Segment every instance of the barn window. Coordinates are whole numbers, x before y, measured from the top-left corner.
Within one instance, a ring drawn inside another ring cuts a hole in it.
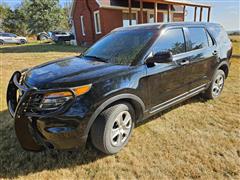
[[[100,17],[99,11],[95,11],[94,14],[94,18],[95,30],[96,34],[101,34],[101,30]]]
[[[123,12],[123,27],[125,27],[130,26],[129,13],[127,12]],[[137,13],[135,12],[133,12],[131,17],[132,21],[132,25],[136,25],[137,23]]]
[[[81,28],[83,37],[84,36],[86,35],[85,32],[84,19],[84,17],[82,16],[80,17],[81,23]]]

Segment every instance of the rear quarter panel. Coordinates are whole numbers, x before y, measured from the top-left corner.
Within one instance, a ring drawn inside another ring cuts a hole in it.
[[[231,58],[232,52],[232,44],[226,32],[222,26],[217,24],[214,24],[207,27],[208,30],[211,34],[215,40],[217,44],[219,55],[219,57],[221,61],[228,60]]]

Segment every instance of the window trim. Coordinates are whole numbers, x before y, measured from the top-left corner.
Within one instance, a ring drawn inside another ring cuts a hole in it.
[[[96,11],[94,11],[94,18],[95,32],[97,34],[101,34],[102,33],[101,30],[101,26],[100,15],[100,11],[98,10]],[[98,28],[100,29],[97,29],[97,22],[98,24]],[[96,19],[96,15],[98,15],[97,17]]]
[[[168,12],[163,12],[163,20],[162,22],[164,23],[168,23]],[[175,22],[173,21],[174,17],[174,12],[170,12],[170,17],[169,22]],[[167,21],[165,21],[164,22],[165,18],[167,18]]]
[[[86,36],[84,22],[84,16],[80,16],[81,26],[82,35],[85,36]]]
[[[211,46],[208,47],[214,47],[218,44],[217,43],[215,39],[206,27],[205,30],[207,34],[208,34],[211,39],[213,43],[213,45]]]
[[[132,11],[131,14],[135,14],[136,16],[136,26],[138,23],[138,12],[136,11]],[[122,15],[126,13],[127,14],[129,14],[129,11],[123,10],[122,13]],[[126,27],[132,26],[131,24],[130,26],[130,21],[128,18],[129,26]],[[123,17],[122,19],[122,24],[123,22]],[[123,25],[123,27],[124,27],[124,26]]]

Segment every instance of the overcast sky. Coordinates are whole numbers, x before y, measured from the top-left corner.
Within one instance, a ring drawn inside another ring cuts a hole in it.
[[[204,3],[212,5],[211,22],[216,22],[221,24],[228,30],[240,30],[240,0],[189,0],[193,2]],[[1,4],[3,2],[7,4],[13,8],[20,4],[21,0],[0,0]],[[187,14],[186,21],[193,21],[193,8],[187,8]],[[70,0],[60,0],[60,4],[63,5],[66,3],[70,3],[72,1]],[[205,20],[206,18],[206,11],[203,11],[204,15]]]

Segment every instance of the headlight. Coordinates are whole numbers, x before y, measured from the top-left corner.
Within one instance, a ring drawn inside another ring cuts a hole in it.
[[[42,101],[40,105],[40,108],[43,110],[55,110],[57,109],[73,98],[73,96],[71,92],[67,91],[63,91],[61,92],[57,92],[49,93],[45,94]],[[81,87],[72,88],[73,92],[74,92],[75,96],[79,96],[84,94],[88,92],[91,88],[92,85],[90,83],[89,85],[79,86]]]

